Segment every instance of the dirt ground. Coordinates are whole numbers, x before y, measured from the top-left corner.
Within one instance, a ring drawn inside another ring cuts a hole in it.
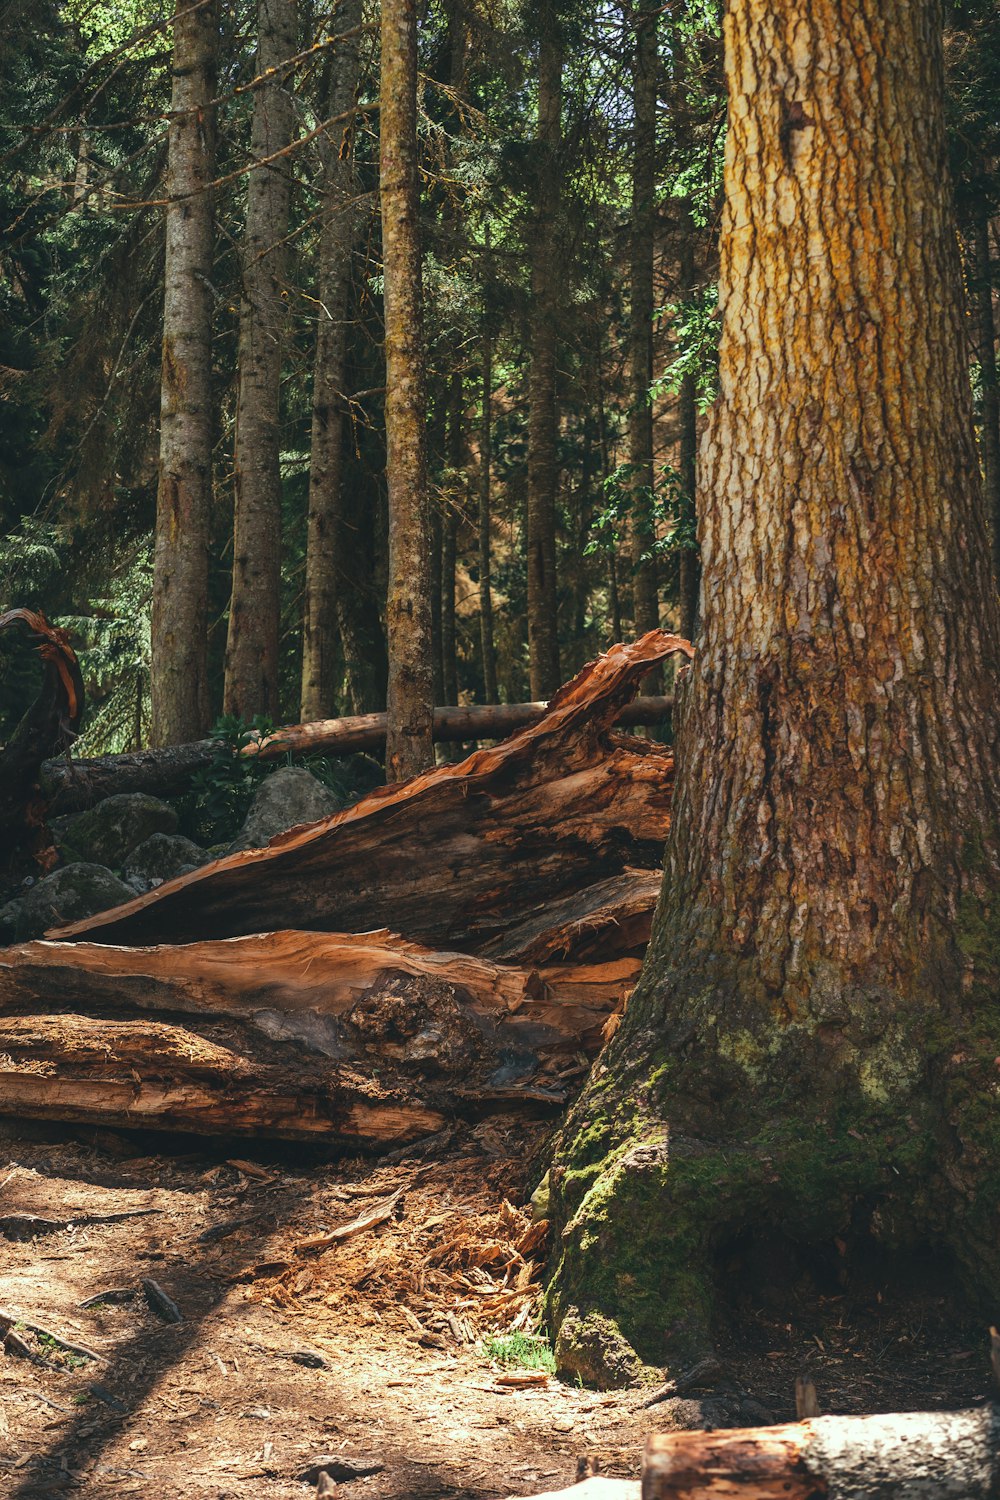
[[[3,1497],[164,1495],[174,1500],[304,1500],[314,1491],[300,1476],[315,1456],[333,1453],[377,1472],[344,1480],[346,1500],[401,1500],[405,1497],[493,1497],[559,1488],[574,1481],[580,1459],[591,1458],[605,1474],[638,1477],[644,1436],[677,1425],[738,1425],[793,1418],[795,1375],[810,1374],[824,1412],[953,1408],[986,1400],[990,1389],[985,1329],[961,1323],[952,1309],[948,1271],[928,1261],[902,1283],[892,1267],[871,1266],[863,1284],[843,1291],[833,1268],[786,1268],[757,1296],[753,1262],[761,1247],[733,1246],[729,1262],[733,1306],[719,1345],[725,1369],[713,1386],[648,1408],[648,1391],[594,1393],[555,1381],[520,1389],[498,1383],[513,1371],[491,1361],[482,1345],[490,1331],[533,1328],[545,1245],[525,1206],[545,1128],[494,1122],[453,1132],[394,1161],[324,1161],[304,1148],[152,1141],[115,1134],[0,1127],[0,1309],[16,1322],[0,1360],[0,1493]],[[157,1287],[177,1305],[183,1321],[169,1322],[149,1304]]]

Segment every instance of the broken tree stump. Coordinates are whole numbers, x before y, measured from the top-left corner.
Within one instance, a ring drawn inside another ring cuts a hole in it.
[[[669,822],[673,759],[666,746],[613,733],[615,718],[648,672],[673,653],[694,654],[683,639],[654,630],[632,645],[616,645],[558,692],[541,720],[496,746],[476,751],[460,764],[438,767],[402,784],[381,788],[331,818],[281,835],[265,848],[236,853],[172,881],[122,907],[56,931],[49,936],[128,944],[177,943],[244,935],[277,927],[337,931],[385,925],[430,945],[472,950],[513,925],[524,908],[576,892],[636,865],[658,869]]]
[[[27,631],[29,640],[44,664],[43,682],[37,697],[20,721],[7,744],[0,748],[0,834],[11,847],[35,846],[35,853],[42,856],[44,844],[52,844],[45,832],[45,801],[39,782],[42,764],[48,758],[68,748],[77,735],[83,710],[84,698],[81,670],[66,633],[49,625],[41,613],[18,607],[0,615],[0,632],[19,626]]]
[[[649,1438],[643,1467],[642,1500],[818,1500],[824,1496],[838,1500],[992,1500],[1000,1480],[1000,1414],[994,1405],[968,1411],[823,1418],[780,1426],[707,1432],[679,1432]]]

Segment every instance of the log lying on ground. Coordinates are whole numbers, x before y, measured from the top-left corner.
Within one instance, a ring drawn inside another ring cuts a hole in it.
[[[617,645],[556,694],[542,720],[498,745],[475,752],[460,764],[439,767],[404,783],[379,789],[327,820],[281,835],[266,848],[235,854],[174,880],[124,906],[56,931],[49,936],[129,944],[189,942],[249,934],[276,927],[339,931],[385,924],[413,939],[438,946],[473,949],[514,925],[524,908],[583,889],[630,866],[658,867],[668,827],[673,761],[665,746],[613,734],[614,720],[645,674],[672,653],[693,654],[689,642],[654,630],[632,645]]]
[[[84,943],[30,943],[0,951],[0,1006],[5,1014],[38,1013],[70,1006],[75,1010],[152,1012],[171,1016],[230,1017],[255,1027],[273,1040],[297,1042],[329,1058],[414,1063],[413,1036],[430,1024],[439,1038],[447,1028],[466,1027],[450,1049],[464,1078],[477,1062],[483,1081],[514,1049],[524,1071],[556,1071],[577,1054],[597,1055],[603,1023],[633,986],[641,963],[632,957],[599,964],[517,968],[462,954],[429,950],[386,931],[357,935],[281,931],[257,936],[203,943],[140,948]],[[430,1061],[433,1053],[425,1038],[420,1055]],[[447,1060],[438,1055],[432,1062],[439,1071]]]
[[[501,962],[542,963],[568,958],[578,962],[594,957],[606,961],[632,953],[642,953],[649,939],[653,915],[663,879],[660,870],[630,870],[561,899],[543,903],[513,927],[480,948],[481,955]]]
[[[383,1149],[434,1133],[446,1124],[446,1115],[402,1092],[381,1090],[359,1074],[331,1070],[327,1062],[288,1050],[278,1063],[272,1049],[254,1045],[242,1028],[229,1024],[180,1028],[148,1020],[103,1020],[63,1013],[55,1016],[0,1017],[0,1113],[23,1119],[41,1119],[136,1128],[142,1127],[224,1135],[248,1134],[316,1141],[346,1149]]]
[[[751,1500],[812,1500],[824,1496],[849,1500],[992,1500],[1000,1485],[1000,1415],[995,1405],[968,1411],[823,1418],[784,1426],[711,1432],[682,1432],[656,1436],[648,1440],[642,1478],[642,1500],[728,1500],[739,1495]]]
[[[83,684],[78,662],[65,633],[49,625],[41,614],[25,609],[13,609],[0,616],[0,633],[20,625],[25,631],[45,667],[41,691],[16,728],[9,742],[0,751],[0,829],[11,842],[31,842],[44,828],[44,800],[39,783],[43,761],[71,744],[78,731],[84,703]]]
[[[104,798],[118,793],[143,792],[165,797],[185,791],[194,773],[214,763],[220,754],[220,741],[208,739],[183,745],[87,759],[47,759],[41,769],[41,785],[53,812],[68,812],[87,807]],[[242,753],[268,760],[294,755],[319,754],[344,756],[361,751],[380,750],[386,738],[386,715],[376,713],[279,728],[264,740],[250,743]],[[477,705],[435,708],[434,737],[437,742],[500,739],[543,718],[548,706],[544,702],[503,705]],[[669,721],[674,706],[672,697],[643,697],[623,706],[616,722],[623,726],[656,725]],[[54,745],[43,752],[51,755]]]

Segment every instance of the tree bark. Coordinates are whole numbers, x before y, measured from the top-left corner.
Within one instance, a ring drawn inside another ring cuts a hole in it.
[[[560,682],[556,556],[556,497],[558,481],[557,326],[561,272],[558,251],[558,221],[561,191],[562,46],[552,5],[546,0],[539,18],[538,118],[535,145],[537,165],[537,199],[531,234],[531,347],[528,389],[528,486],[526,516],[527,588],[530,693],[537,698],[550,697]]]
[[[825,1417],[801,1423],[711,1433],[683,1432],[649,1438],[643,1464],[642,1500],[717,1500],[722,1495],[740,1493],[758,1500],[806,1500],[818,1496],[878,1496],[880,1500],[903,1500],[919,1492],[933,1494],[943,1500],[989,1500],[1000,1478],[1000,1416],[995,1406],[956,1412],[920,1412],[852,1417]]]
[[[482,339],[482,357],[483,361],[481,403],[478,533],[480,635],[485,700],[493,704],[497,699],[496,655],[494,637],[492,591],[492,548],[491,543],[492,515],[491,481],[492,455],[493,346],[491,326],[485,321]]]
[[[152,740],[158,746],[194,739],[207,730],[210,713],[207,652],[208,544],[212,491],[213,406],[211,372],[213,217],[212,181],[215,161],[215,112],[210,103],[214,95],[218,36],[217,0],[197,6],[177,0],[173,31],[171,118],[168,135],[166,234],[159,471],[153,569],[151,683]]]
[[[426,411],[416,121],[417,25],[415,0],[383,0],[381,17],[380,185],[384,272],[386,386],[386,469],[389,499],[389,577],[386,614],[389,667],[387,701],[388,723],[386,768],[389,781],[404,780],[432,764],[432,694],[426,438]]]
[[[617,1036],[562,1138],[555,1228],[561,1249],[549,1300],[564,1369],[609,1382],[704,1351],[711,1338],[716,1246],[773,1225],[798,1245],[843,1238],[849,1257],[869,1233],[895,1247],[929,1243],[953,1254],[967,1285],[993,1305],[1000,1282],[994,1044],[989,1016],[1000,974],[1000,733],[995,678],[1000,632],[972,423],[962,293],[944,131],[941,11],[934,0],[800,0],[779,8],[758,0],[730,0],[725,29],[730,98],[721,256],[721,388],[700,454],[704,617],[699,652],[681,703],[677,791],[662,895],[642,976]]]
[[[458,704],[458,681],[456,619],[456,576],[460,494],[464,491],[465,479],[464,383],[461,369],[452,373],[450,381],[448,421],[448,494],[442,520],[441,583],[441,654],[442,702],[449,705]]]
[[[283,159],[262,165],[291,142],[294,126],[292,98],[282,69],[297,48],[297,0],[258,0],[256,74],[268,79],[255,89],[251,136],[251,158],[259,164],[249,174],[243,251],[234,465],[234,518],[233,569],[225,671],[224,710],[249,722],[257,715],[279,717],[278,643],[280,622],[282,486],[280,467],[281,435],[280,404],[282,362],[287,340],[286,250],[291,180],[289,164]]]
[[[337,14],[342,32],[331,59],[327,100],[328,117],[341,122],[320,138],[321,188],[321,221],[317,283],[317,327],[314,359],[305,592],[303,608],[303,653],[300,702],[302,719],[313,720],[331,716],[335,704],[333,679],[338,596],[353,586],[349,553],[344,533],[343,458],[347,337],[357,181],[354,165],[354,130],[342,118],[355,102],[359,69],[359,39],[356,33],[361,22],[362,0],[343,0]]]
[[[978,211],[974,228],[975,303],[978,337],[978,353],[982,391],[981,430],[981,451],[987,514],[991,523],[994,578],[1000,588],[1000,384],[998,380],[989,233],[989,217],[983,205]]]
[[[658,26],[660,4],[637,0],[631,17],[635,32],[633,59],[633,145],[630,256],[629,393],[628,436],[629,487],[631,495],[630,536],[633,572],[634,627],[638,635],[660,626],[655,556],[650,555],[655,539],[653,412],[650,394],[653,376],[654,256],[656,157],[656,117],[659,71]]]

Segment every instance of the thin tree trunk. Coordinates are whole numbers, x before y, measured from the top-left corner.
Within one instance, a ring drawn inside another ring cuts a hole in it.
[[[608,575],[608,594],[611,622],[612,642],[619,642],[623,639],[621,606],[619,593],[616,538],[612,530],[607,553]],[[605,406],[603,369],[598,358],[597,374],[598,390],[598,428],[600,455],[602,494],[606,495],[611,466],[608,445],[606,410]]]
[[[386,769],[388,781],[405,779],[433,763],[431,644],[427,519],[426,410],[416,122],[417,28],[415,0],[383,0],[381,12],[380,179],[384,273],[386,384],[385,418],[389,517],[389,574],[386,612],[389,665],[387,702],[388,722]]]
[[[548,1301],[565,1370],[616,1381],[705,1351],[718,1295],[715,1253],[734,1239],[809,1247],[842,1239],[846,1267],[874,1238],[893,1250],[925,1246],[952,1257],[968,1289],[992,1306],[1000,1283],[997,1177],[995,998],[1000,977],[1000,629],[973,430],[962,291],[945,138],[941,8],[934,0],[730,0],[726,22],[729,117],[720,273],[720,396],[700,450],[704,622],[679,718],[677,783],[661,899],[642,975],[596,1082],[581,1097],[556,1160],[553,1235],[561,1257]]]
[[[491,580],[491,499],[493,356],[492,334],[487,320],[483,332],[482,415],[480,434],[480,470],[478,528],[480,629],[485,701],[490,704],[497,701],[497,685]]]
[[[558,480],[557,325],[561,271],[558,261],[558,219],[560,200],[560,173],[562,80],[562,45],[551,3],[545,3],[540,20],[538,119],[535,147],[538,161],[537,198],[531,249],[531,361],[528,388],[528,488],[526,514],[527,590],[530,690],[533,697],[549,697],[560,684],[556,558],[556,496]]]
[[[695,375],[689,371],[682,378],[679,394],[678,411],[680,429],[679,464],[680,502],[678,520],[684,534],[684,543],[679,554],[679,577],[680,631],[685,638],[693,640],[697,626],[701,574],[700,553],[696,541],[697,427],[697,400]],[[694,286],[693,224],[689,213],[684,211],[685,242],[682,249],[680,284],[682,294],[690,296]]]
[[[301,691],[301,714],[305,721],[330,716],[335,706],[333,676],[338,598],[356,586],[344,530],[344,503],[342,490],[345,407],[344,400],[352,252],[356,220],[354,204],[357,186],[354,164],[354,134],[351,123],[334,125],[332,137],[321,137],[322,200],[317,295],[317,329],[314,364]],[[345,34],[337,43],[331,62],[327,110],[330,119],[342,117],[355,102],[359,68],[359,42],[355,32],[362,18],[362,0],[341,0],[337,21]]]
[[[451,376],[449,396],[448,431],[448,501],[442,520],[441,586],[441,647],[443,703],[455,705],[458,701],[458,682],[456,628],[456,573],[458,520],[458,498],[465,485],[464,418],[464,384],[461,370],[456,370]]]
[[[630,247],[630,303],[628,455],[631,498],[630,534],[633,570],[634,623],[637,636],[660,625],[655,557],[649,555],[655,540],[653,417],[650,395],[653,373],[654,251],[656,163],[656,112],[659,74],[658,41],[659,4],[637,3],[632,16],[635,32],[633,71],[634,136]]]
[[[982,386],[981,445],[987,512],[991,523],[994,578],[1000,588],[1000,386],[998,380],[989,235],[989,217],[983,207],[978,213],[974,229],[975,299],[978,330],[978,351]]]
[[[195,8],[179,0],[175,12],[172,70],[171,119],[168,136],[165,278],[160,447],[153,577],[151,687],[153,744],[166,745],[198,738],[207,728],[210,714],[207,654],[208,543],[212,488],[212,411],[211,352],[214,225],[211,183],[215,160],[215,113],[208,102],[214,97],[219,15],[214,2]]]
[[[234,465],[234,515],[233,574],[226,656],[224,710],[248,721],[258,714],[279,717],[278,649],[280,619],[282,486],[280,468],[281,435],[280,416],[281,371],[287,336],[285,241],[288,229],[291,169],[285,159],[253,168],[248,179],[242,279]],[[258,0],[256,74],[268,77],[255,91],[251,135],[251,159],[263,163],[290,144],[294,127],[292,100],[282,66],[297,51],[297,0]]]

